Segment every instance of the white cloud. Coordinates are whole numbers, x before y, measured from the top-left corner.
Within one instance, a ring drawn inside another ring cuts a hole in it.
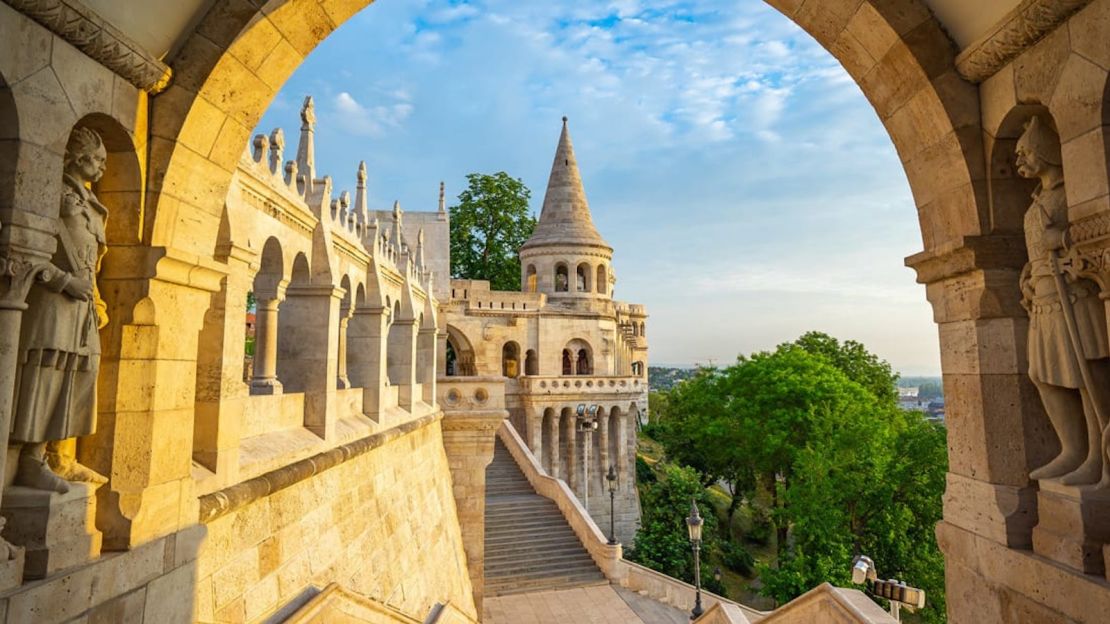
[[[320,45],[288,83],[274,108],[264,118],[265,127],[296,127],[295,107],[307,92],[318,96],[317,167],[341,180],[364,158],[381,205],[397,197],[412,210],[433,209],[439,179],[458,190],[468,172],[505,170],[526,180],[538,212],[561,117],[568,114],[597,227],[614,247],[619,298],[648,304],[654,327],[653,358],[678,362],[698,354],[682,346],[688,341],[722,362],[761,343],[788,341],[812,326],[887,343],[870,345],[897,355],[894,365],[940,365],[927,301],[900,259],[921,249],[915,210],[898,158],[877,117],[845,70],[806,33],[760,0],[602,0],[590,2],[520,2],[516,0],[412,0],[375,4]],[[864,306],[852,313],[852,300]]]
[[[382,104],[369,107],[363,106],[348,92],[344,91],[337,94],[334,100],[334,104],[336,115],[335,119],[344,128],[357,135],[376,137],[382,136],[386,130],[399,127],[413,112],[414,106],[406,101],[400,101],[388,104]]]

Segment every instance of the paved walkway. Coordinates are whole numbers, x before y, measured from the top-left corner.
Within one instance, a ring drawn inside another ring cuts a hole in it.
[[[564,590],[546,591],[485,598],[483,623],[488,624],[686,624],[689,620],[688,615],[674,608],[621,588],[608,585],[598,585]]]

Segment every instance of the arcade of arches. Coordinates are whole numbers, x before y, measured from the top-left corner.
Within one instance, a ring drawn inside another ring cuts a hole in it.
[[[319,42],[370,2],[366,0],[155,0],[139,3],[68,0],[4,0],[0,5],[0,362],[0,411],[9,459],[1,465],[0,621],[255,622],[294,611],[305,597],[329,584],[419,622],[433,611],[473,622],[481,616],[485,472],[497,440],[519,435],[535,481],[556,499],[593,490],[573,459],[588,440],[597,466],[632,461],[631,426],[646,360],[643,309],[613,301],[612,249],[584,224],[574,183],[557,185],[550,228],[520,249],[525,293],[491,293],[479,283],[448,281],[445,211],[370,210],[360,167],[334,179],[316,171],[312,101],[303,106],[295,154],[282,131],[250,136],[277,90]],[[766,0],[828,49],[856,81],[890,134],[912,188],[924,249],[907,259],[931,304],[939,331],[948,418],[949,475],[938,539],[945,556],[949,618],[953,622],[1099,622],[1110,612],[1110,492],[1106,480],[1107,303],[1110,287],[1110,0]],[[609,580],[632,587],[637,576],[578,503],[561,498],[560,508]],[[595,331],[527,336],[534,314],[590,312]],[[257,303],[254,362],[243,381],[244,311],[249,292]],[[579,405],[596,406],[598,433],[579,438],[574,416]],[[637,589],[687,601],[686,591],[655,577]],[[765,617],[767,622],[790,622],[803,608],[791,602]]]

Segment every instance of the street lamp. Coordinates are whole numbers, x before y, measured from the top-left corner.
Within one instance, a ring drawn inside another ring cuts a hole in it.
[[[852,582],[858,584],[865,584],[868,590],[875,596],[887,599],[890,604],[890,612],[895,621],[900,621],[900,611],[903,606],[911,611],[925,607],[925,592],[921,589],[907,586],[904,582],[895,579],[883,580],[878,579],[876,567],[872,559],[864,555],[859,555],[852,560]]]
[[[701,600],[700,569],[700,545],[702,537],[702,529],[704,522],[700,515],[695,500],[691,499],[691,514],[686,520],[689,537],[692,547],[694,559],[694,565],[695,587],[696,591],[695,598],[695,604],[691,612],[691,621],[702,615],[703,611]]]
[[[577,416],[576,431],[582,432],[584,440],[583,451],[584,478],[585,482],[584,489],[584,503],[587,513],[589,513],[589,452],[592,446],[592,433],[598,428],[597,415],[600,405],[594,405],[579,404],[576,409]]]
[[[608,543],[610,545],[616,545],[618,542],[615,536],[615,495],[617,487],[617,477],[615,465],[610,464],[606,478],[610,495],[610,533]]]

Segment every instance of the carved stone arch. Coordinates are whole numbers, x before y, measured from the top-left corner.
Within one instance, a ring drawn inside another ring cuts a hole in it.
[[[464,332],[455,326],[449,324],[446,326],[447,340],[448,344],[455,357],[453,371],[450,366],[451,362],[448,363],[449,367],[446,373],[461,376],[473,376],[477,374],[474,351],[471,341]]]

